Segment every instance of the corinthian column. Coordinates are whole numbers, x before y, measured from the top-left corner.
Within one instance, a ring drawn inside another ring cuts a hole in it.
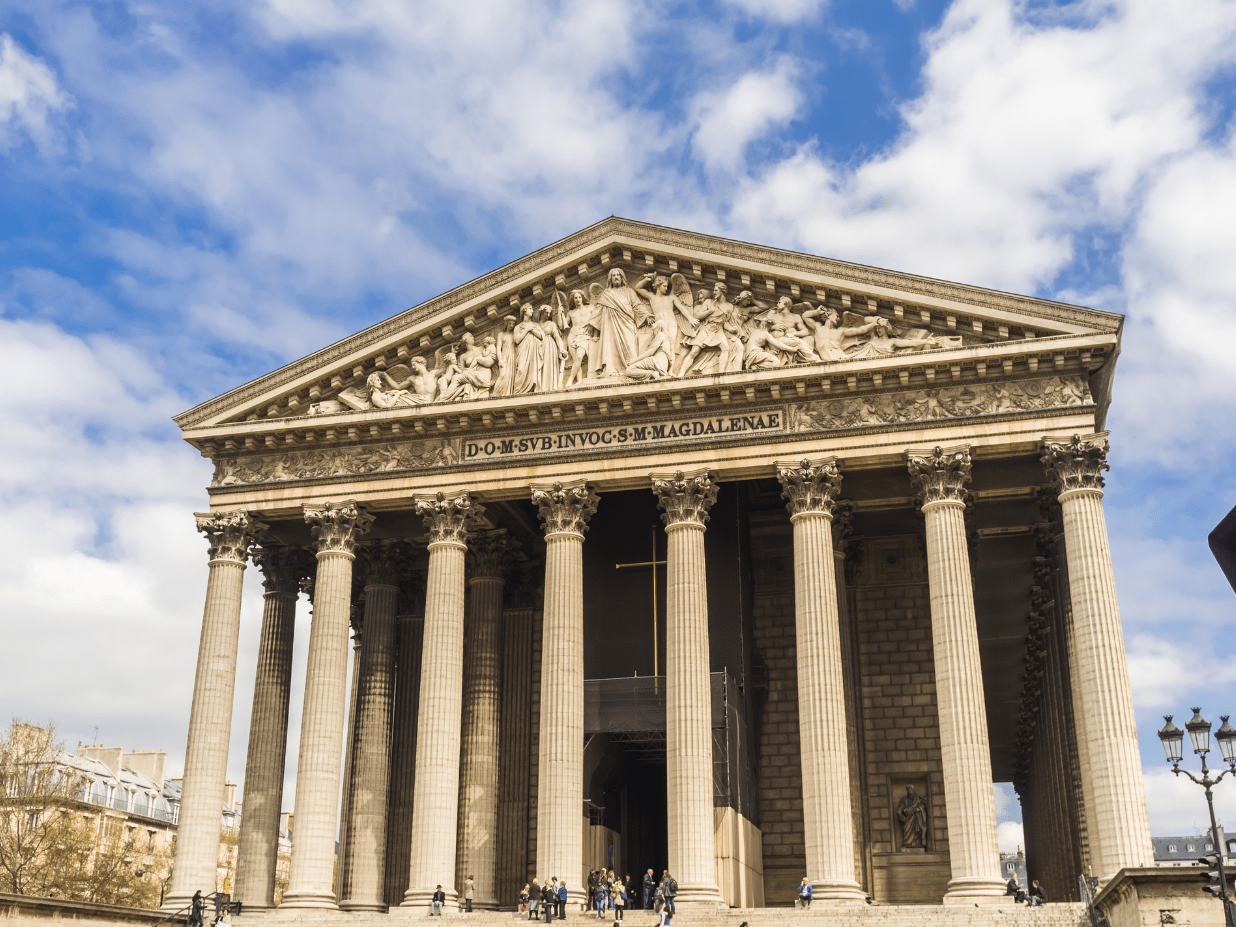
[[[469,614],[465,639],[461,779],[456,883],[462,885],[465,878],[474,877],[474,910],[493,910],[499,905],[495,890],[499,775],[500,667],[501,622],[504,578],[512,544],[502,531],[473,537],[468,554]]]
[[[352,569],[356,544],[375,519],[356,503],[348,502],[306,506],[303,512],[317,546],[317,566],[299,746],[295,808],[295,846],[290,866],[289,883],[281,908],[336,908],[333,877],[347,687],[348,630],[351,607]]]
[[[261,910],[273,907],[285,766],[296,603],[301,581],[312,574],[314,559],[301,547],[263,546],[253,552],[253,559],[263,573],[265,593],[244,784],[244,814],[239,841],[235,896],[247,909]]]
[[[401,906],[427,906],[438,885],[442,886],[449,907],[455,907],[456,893],[454,886],[459,789],[459,773],[462,711],[465,568],[469,520],[484,511],[465,492],[451,498],[440,492],[433,497],[416,497],[416,511],[422,516],[429,538],[429,559],[423,639],[409,883]]]
[[[831,527],[834,506],[842,478],[834,458],[776,465],[793,526],[795,583],[794,590],[805,853],[808,873],[816,899],[846,903],[864,903],[865,896],[855,879],[853,825],[840,624]]]
[[[584,701],[582,546],[588,520],[595,513],[599,498],[584,481],[532,487],[532,500],[538,507],[545,534],[546,554],[541,665],[544,669],[541,680],[536,862],[537,871],[567,880],[570,905],[583,904],[587,886],[582,885]]]
[[[1130,686],[1102,500],[1108,445],[1106,432],[1091,435],[1044,439],[1041,456],[1058,495],[1064,528],[1066,562],[1073,617],[1072,634],[1074,664],[1071,668],[1075,702],[1083,709],[1075,713],[1078,740],[1086,745],[1087,761],[1081,770],[1086,798],[1091,805],[1085,809],[1091,862],[1095,875],[1107,880],[1123,867],[1148,866],[1153,859]]]
[[[668,807],[668,854],[670,871],[679,884],[678,902],[690,906],[721,906],[725,904],[717,885],[714,845],[712,730],[711,725],[710,655],[704,540],[705,525],[718,490],[706,469],[684,473],[650,475],[667,534],[666,727]]]
[[[164,909],[178,909],[186,905],[196,890],[212,891],[215,887],[223,792],[226,773],[235,680],[243,573],[250,546],[265,525],[244,511],[196,514],[197,529],[207,535],[209,547],[209,572],[188,734],[179,819],[177,860]]]
[[[946,905],[1000,900],[1004,887],[1000,875],[986,711],[964,516],[971,463],[968,447],[907,452],[907,464],[921,502],[925,520],[935,672],[952,879],[943,898]]]
[[[403,543],[387,541],[366,545],[361,551],[366,573],[361,659],[356,690],[356,728],[351,773],[351,799],[346,827],[348,854],[340,862],[343,867],[341,907],[347,910],[387,911],[384,888],[388,793],[390,773],[392,716],[395,685],[395,616],[398,606],[400,573],[407,557]]]

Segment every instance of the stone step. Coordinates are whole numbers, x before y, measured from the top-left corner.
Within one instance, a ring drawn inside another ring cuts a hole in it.
[[[794,922],[804,927],[1090,927],[1085,905],[1074,903],[1058,903],[1031,909],[1021,905],[946,906],[938,905],[875,905],[856,907],[827,908],[819,905],[807,910],[788,908],[730,909],[719,911],[682,911],[673,919],[676,927],[768,927]],[[281,922],[292,927],[398,927],[402,922],[431,923],[438,922],[425,911],[395,910],[392,914],[301,910],[234,916],[233,927],[278,927]],[[526,916],[513,912],[477,912],[470,914],[449,912],[439,919],[473,927],[516,927],[530,923]],[[569,912],[565,920],[554,920],[554,927],[581,927],[600,923],[609,927],[616,923],[612,916],[598,919],[594,913]],[[625,913],[622,927],[651,927],[660,921],[652,911],[634,909]]]

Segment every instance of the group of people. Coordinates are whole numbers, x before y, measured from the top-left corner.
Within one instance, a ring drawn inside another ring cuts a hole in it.
[[[630,876],[617,877],[612,869],[591,869],[587,879],[587,910],[596,912],[598,919],[606,918],[606,912],[612,912],[615,921],[621,921],[628,905],[652,910],[659,914],[661,925],[670,925],[675,908],[674,900],[678,891],[677,882],[666,869],[659,881],[649,868],[642,880],[642,896],[635,895],[636,887]],[[524,886],[519,897],[519,913],[526,914],[528,920],[538,919],[543,915],[546,922],[565,919],[568,894],[566,884],[555,876],[543,883],[535,877]],[[635,904],[642,898],[642,905]]]
[[[1025,903],[1030,907],[1040,906],[1046,903],[1047,899],[1044,891],[1038,880],[1032,880],[1029,891],[1024,890],[1018,882],[1015,871],[1011,876],[1006,886],[1006,896],[1013,897],[1015,903]]]

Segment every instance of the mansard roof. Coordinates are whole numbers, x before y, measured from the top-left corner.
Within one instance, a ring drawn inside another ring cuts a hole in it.
[[[676,287],[708,290],[721,281],[728,286],[730,300],[744,299],[750,316],[767,315],[784,296],[801,315],[805,303],[851,324],[880,317],[890,336],[926,339],[932,347],[895,352],[899,361],[948,366],[948,358],[939,355],[990,344],[992,368],[1009,364],[1010,355],[1036,352],[1043,356],[1097,352],[1093,368],[1116,357],[1122,315],[663,227],[612,216],[574,234],[174,417],[185,432],[220,432],[227,423],[296,419],[314,413],[349,413],[366,408],[364,383],[375,372],[397,369],[408,374],[408,360],[419,354],[442,369],[443,356],[471,332],[470,344],[503,327],[503,318],[529,303],[539,306],[576,289],[596,294],[612,269],[623,269],[632,282],[647,272],[674,278]],[[849,338],[847,356],[811,363],[808,353],[788,360],[777,370],[734,369],[723,382],[803,376],[876,366],[895,357],[866,351],[860,339]],[[698,388],[700,375],[723,375],[714,362],[685,372],[698,382],[672,381],[682,389]],[[630,381],[631,391],[643,393],[667,380],[652,384]],[[446,405],[434,402],[409,411],[410,415]],[[572,400],[577,389],[553,395],[556,400]],[[1111,364],[1107,362],[1101,388],[1110,380]],[[974,351],[967,352],[967,364],[976,364]],[[1095,395],[1101,410],[1108,397]]]

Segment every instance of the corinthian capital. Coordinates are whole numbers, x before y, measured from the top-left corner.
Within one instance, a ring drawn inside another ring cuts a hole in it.
[[[912,484],[918,491],[921,504],[925,506],[931,503],[946,501],[964,503],[969,495],[964,485],[970,481],[971,460],[968,446],[961,446],[947,449],[935,448],[931,450],[908,450],[906,456],[908,469],[912,478]]]
[[[782,498],[787,500],[786,510],[793,516],[809,514],[822,514],[832,517],[842,479],[835,457],[818,460],[803,460],[797,463],[777,463],[777,476],[783,488]]]
[[[512,557],[519,544],[507,537],[507,532],[503,529],[473,536],[470,541],[467,557],[468,568],[472,578],[489,577],[504,578]]]
[[[1041,459],[1045,466],[1047,475],[1058,493],[1079,490],[1101,491],[1105,483],[1102,472],[1109,469],[1107,461],[1108,431],[1085,436],[1074,435],[1070,438],[1059,438],[1047,437],[1043,439]]]
[[[447,543],[467,544],[470,522],[485,512],[483,507],[473,502],[467,491],[449,497],[442,491],[430,497],[418,496],[415,503],[416,511],[422,518],[429,537],[430,544]]]
[[[658,499],[658,506],[662,511],[662,520],[667,527],[686,524],[705,525],[709,518],[708,512],[716,500],[718,492],[717,486],[706,469],[686,473],[679,471],[673,474],[651,474],[652,488]]]
[[[382,540],[362,545],[358,551],[365,569],[365,586],[380,585],[398,586],[401,577],[412,557],[412,548],[407,542],[400,540]]]
[[[353,554],[359,538],[367,532],[375,517],[367,512],[355,501],[339,503],[324,503],[319,506],[305,506],[303,510],[319,553],[336,552]]]
[[[263,574],[263,585],[268,593],[278,593],[295,595],[300,591],[303,581],[314,576],[314,558],[305,548],[297,546],[264,545],[252,551],[252,558]]]
[[[246,511],[231,511],[214,513],[195,513],[197,530],[207,536],[210,560],[225,560],[245,564],[250,548],[268,526]]]
[[[556,482],[551,485],[533,485],[531,489],[532,500],[538,507],[540,519],[546,536],[563,533],[583,536],[588,527],[588,521],[595,512],[599,502],[599,496],[591,490],[585,480],[565,483]]]

